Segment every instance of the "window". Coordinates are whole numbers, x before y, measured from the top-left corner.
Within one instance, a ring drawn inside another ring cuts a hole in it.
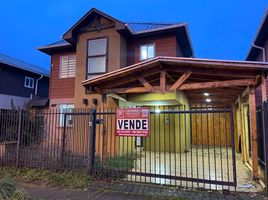
[[[64,122],[66,118],[66,127],[71,127],[73,124],[73,119],[72,115],[69,115],[67,114],[65,119],[65,113],[71,113],[73,111],[74,107],[74,105],[72,104],[63,104],[59,105],[60,112],[59,125],[60,127],[64,127],[65,122]]]
[[[32,88],[33,90],[34,86],[34,78],[29,77],[25,77],[24,87],[28,88]]]
[[[140,60],[145,60],[155,57],[155,45],[153,44],[149,44],[145,45],[141,45],[140,48]]]
[[[107,56],[107,38],[100,38],[102,39],[98,39],[90,40],[88,42],[88,67],[88,79],[92,78],[99,74],[105,73],[106,72],[106,68],[107,62],[106,64]]]
[[[60,59],[60,78],[70,78],[75,77],[76,58],[76,56],[74,55],[70,55],[68,56],[61,56]]]

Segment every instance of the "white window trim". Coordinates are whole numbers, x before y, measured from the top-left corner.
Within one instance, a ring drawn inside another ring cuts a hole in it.
[[[25,75],[24,83],[24,87],[32,89],[34,89],[35,82],[34,78],[26,76]],[[28,79],[33,81],[33,82],[32,86],[27,86],[26,84],[26,80]]]
[[[143,44],[139,46],[139,60],[142,61],[143,61],[154,58],[155,56],[156,49],[155,48],[155,43],[149,43],[147,44]],[[150,58],[142,59],[142,55],[140,54],[142,54],[141,49],[143,47],[145,47],[143,46],[147,47],[147,58],[148,56],[148,46],[153,46],[154,48],[154,54],[152,58]]]
[[[60,60],[59,73],[59,79],[64,79],[73,78],[75,77],[75,73],[73,76],[69,76],[69,58],[70,56],[74,56],[75,58],[75,65],[74,69],[75,68],[74,70],[76,71],[76,54],[72,54],[70,55],[66,55],[60,56]],[[67,68],[68,66],[67,71],[67,77],[63,77],[61,76],[62,72],[62,59],[63,57],[67,57],[68,61]]]

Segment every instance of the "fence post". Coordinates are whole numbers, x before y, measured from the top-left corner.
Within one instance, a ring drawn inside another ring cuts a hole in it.
[[[65,147],[66,131],[66,122],[67,116],[66,118],[66,113],[62,114],[64,115],[64,124],[62,138],[62,146],[61,159],[62,165],[64,163],[64,159]],[[60,114],[61,116],[61,113]]]
[[[234,128],[234,111],[235,110],[231,109],[230,114],[231,131],[231,135],[232,149],[232,157],[233,173],[233,181],[235,186],[235,190],[237,186],[237,180],[236,165],[236,158],[235,143]]]
[[[17,141],[16,156],[16,167],[19,167],[20,151],[20,143],[21,139],[22,125],[22,110],[19,110],[19,114],[18,125],[18,131],[17,129],[18,135]]]
[[[91,177],[93,174],[94,169],[95,153],[95,146],[96,128],[96,109],[91,109],[90,112],[90,121],[89,123],[90,127],[89,140],[89,158],[88,173]]]

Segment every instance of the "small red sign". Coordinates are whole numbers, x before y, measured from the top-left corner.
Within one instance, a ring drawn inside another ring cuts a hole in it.
[[[150,110],[147,108],[128,108],[124,109],[117,109],[116,114],[116,136],[135,136],[144,137],[149,136],[150,132]]]

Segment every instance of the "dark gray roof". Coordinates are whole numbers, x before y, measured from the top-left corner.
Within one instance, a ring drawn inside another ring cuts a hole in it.
[[[37,49],[42,49],[55,47],[70,46],[72,45],[68,42],[64,40],[60,40],[60,41],[55,42],[51,44],[40,47]]]
[[[178,26],[186,25],[183,23],[160,23],[142,22],[128,22],[126,24],[131,31],[136,34],[141,33],[141,32],[156,31],[160,29],[166,29]]]
[[[2,63],[12,67],[14,67],[27,71],[38,74],[43,75],[49,77],[49,71],[45,69],[40,67],[26,62],[6,55],[0,53],[0,63]]]
[[[49,103],[49,99],[44,97],[36,97],[32,99],[26,104],[30,107],[44,107],[48,106]]]

